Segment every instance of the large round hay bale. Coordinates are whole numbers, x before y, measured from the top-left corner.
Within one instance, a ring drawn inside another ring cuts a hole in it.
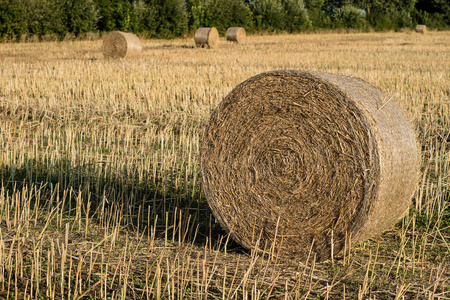
[[[422,25],[420,24],[416,26],[415,31],[419,33],[425,34],[427,30],[427,29],[426,25]]]
[[[205,27],[203,28],[199,28],[196,30],[194,38],[195,40],[196,47],[212,48],[216,48],[218,46],[219,42],[219,34],[216,28],[214,27]]]
[[[304,260],[311,250],[318,260],[324,260],[343,249],[347,241],[353,245],[381,233],[395,224],[407,211],[417,184],[419,169],[419,153],[413,128],[393,100],[366,82],[356,78],[323,73],[292,70],[279,70],[260,74],[249,79],[239,85],[224,98],[212,116],[205,134],[201,149],[201,173],[204,192],[214,215],[223,228],[238,242],[246,248],[272,249],[281,255],[292,255]]]
[[[136,35],[130,33],[118,31],[113,31],[107,35],[103,42],[102,52],[105,58],[110,58],[114,59],[128,57],[139,54],[142,49],[139,39]]]
[[[226,36],[227,41],[233,41],[231,42],[241,43],[245,42],[246,38],[246,32],[244,28],[242,27],[231,27],[227,29]]]

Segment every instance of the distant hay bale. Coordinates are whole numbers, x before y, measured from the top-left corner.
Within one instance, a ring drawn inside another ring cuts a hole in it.
[[[419,33],[425,34],[427,32],[427,28],[426,25],[420,25],[420,24],[416,26],[415,31]]]
[[[226,37],[227,41],[233,41],[231,42],[241,43],[245,42],[246,38],[246,32],[244,28],[242,27],[229,27],[226,33]]]
[[[117,31],[113,31],[107,35],[103,42],[103,46],[102,51],[105,58],[110,58],[114,59],[127,57],[140,54],[142,48],[138,37],[134,34],[125,32]]]
[[[219,41],[219,34],[216,28],[214,27],[206,27],[202,28],[198,28],[195,33],[195,38],[194,36],[196,47],[213,48],[217,48]]]
[[[201,148],[201,173],[204,192],[214,215],[223,228],[231,233],[232,238],[248,249],[270,247],[280,254],[294,256],[298,259],[305,259],[311,253],[320,261],[335,255],[347,245],[354,245],[388,229],[396,223],[407,211],[416,188],[419,171],[419,152],[414,131],[395,101],[385,95],[381,91],[360,79],[323,73],[294,70],[280,70],[260,74],[245,81],[228,94],[216,109],[209,122]]]

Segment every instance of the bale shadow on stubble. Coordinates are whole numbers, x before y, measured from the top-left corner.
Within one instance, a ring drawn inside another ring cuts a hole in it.
[[[163,179],[157,178],[149,172],[141,172],[139,177],[135,166],[124,164],[125,168],[107,167],[100,168],[97,164],[107,164],[104,162],[74,165],[67,159],[62,158],[52,163],[31,159],[25,164],[19,167],[8,165],[0,166],[0,178],[3,188],[10,195],[28,189],[39,190],[39,205],[43,207],[59,207],[67,218],[74,217],[78,199],[78,205],[82,205],[83,217],[86,217],[86,208],[89,202],[90,207],[89,212],[90,222],[102,224],[101,218],[112,214],[114,209],[120,208],[123,212],[120,222],[121,227],[128,231],[146,235],[154,234],[155,238],[160,239],[175,237],[177,243],[180,236],[183,243],[203,247],[207,245],[219,250],[226,246],[228,252],[241,253],[247,251],[229,238],[227,242],[227,234],[215,220],[200,187],[199,181],[193,188],[187,184],[182,187],[175,187],[173,180],[176,175],[176,170],[167,172]],[[31,206],[38,200],[33,196]]]

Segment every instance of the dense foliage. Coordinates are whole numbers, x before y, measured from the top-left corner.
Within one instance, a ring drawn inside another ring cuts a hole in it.
[[[214,26],[222,33],[230,26],[243,26],[249,31],[279,31],[295,32],[320,28],[350,28],[361,30],[372,28],[376,30],[396,30],[407,27],[411,28],[418,24],[426,24],[429,28],[445,29],[450,27],[450,1],[444,0],[270,0],[101,0],[0,0],[0,37],[19,37],[25,34],[40,37],[51,34],[61,38],[70,33],[76,36],[88,32],[108,31],[115,30],[129,31],[150,37],[172,37],[181,36],[199,27]]]

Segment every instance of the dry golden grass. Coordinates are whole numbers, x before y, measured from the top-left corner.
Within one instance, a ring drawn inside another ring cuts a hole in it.
[[[304,299],[314,298],[355,299],[450,298],[450,96],[450,36],[448,32],[430,32],[426,35],[405,32],[396,33],[248,36],[245,45],[229,44],[223,38],[218,49],[195,49],[193,39],[167,40],[141,40],[143,51],[139,58],[113,61],[102,59],[101,41],[53,42],[26,44],[0,44],[0,175],[2,183],[0,194],[0,298],[19,299],[78,299],[83,298],[142,299],[257,299],[261,298]],[[423,152],[423,176],[410,213],[398,226],[382,236],[359,245],[348,245],[344,256],[316,265],[312,256],[306,261],[288,261],[277,258],[276,253],[268,257],[246,252],[227,238],[215,223],[202,194],[199,179],[199,147],[205,127],[214,108],[235,85],[256,74],[273,69],[306,69],[357,76],[393,95],[415,126]]]

